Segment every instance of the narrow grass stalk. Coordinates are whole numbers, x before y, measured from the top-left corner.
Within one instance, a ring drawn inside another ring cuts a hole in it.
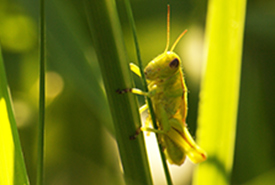
[[[44,134],[45,114],[45,61],[45,10],[45,2],[44,0],[40,0],[40,74],[39,95],[39,112],[38,133],[38,137],[37,158],[37,185],[41,185],[43,184],[44,166]]]
[[[208,6],[206,30],[206,60],[207,62],[206,69],[202,83],[202,90],[200,99],[198,125],[197,137],[200,146],[206,150],[208,154],[208,159],[197,168],[195,172],[193,184],[198,185],[213,184],[226,185],[230,185],[230,180],[234,155],[235,136],[236,130],[236,124],[238,105],[241,65],[243,38],[245,18],[246,0],[210,0]]]
[[[87,15],[90,23],[93,42],[97,55],[103,79],[106,93],[115,129],[115,133],[121,159],[126,184],[152,184],[148,161],[144,143],[143,135],[141,134],[134,140],[130,140],[130,136],[134,135],[136,131],[140,126],[140,119],[136,97],[130,93],[124,94],[119,94],[115,91],[122,89],[133,87],[129,66],[129,61],[127,55],[120,24],[116,7],[115,1],[104,0],[94,1],[86,0]]]
[[[143,69],[142,63],[139,46],[138,42],[137,35],[134,18],[132,13],[131,6],[129,0],[125,0],[124,3],[125,1],[128,16],[129,18],[133,33],[135,46],[136,48],[136,53],[138,61],[139,66],[141,70],[142,83],[145,91],[148,92],[148,89],[146,80],[144,72],[142,69]],[[160,143],[159,142],[158,146],[161,157],[162,162],[166,179],[168,185],[172,185],[172,179],[170,175],[169,169],[167,165],[166,158],[163,152],[162,151],[162,147]],[[146,97],[147,102],[149,110],[152,120],[154,129],[156,129],[157,131],[158,128],[155,117],[152,103],[150,98]],[[157,137],[157,134],[156,135]]]
[[[2,57],[1,46],[0,49],[0,132],[1,130],[0,139],[0,184],[7,185],[19,184],[26,185],[30,184],[27,175],[25,163],[23,157],[21,146],[13,110],[11,97],[9,92],[8,85],[5,72],[3,59]]]

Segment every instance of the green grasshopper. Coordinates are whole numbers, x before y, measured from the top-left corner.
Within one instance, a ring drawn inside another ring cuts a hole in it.
[[[139,89],[135,88],[126,89],[117,91],[120,93],[130,92],[138,95],[142,95],[151,98],[152,104],[158,127],[158,129],[154,129],[149,127],[152,121],[150,113],[146,120],[145,126],[140,128],[141,131],[147,131],[157,133],[158,137],[158,142],[160,142],[167,160],[172,164],[181,165],[185,161],[186,155],[194,163],[199,163],[207,159],[206,152],[197,145],[188,131],[186,122],[187,110],[187,92],[188,92],[183,75],[181,64],[182,63],[178,55],[173,50],[179,41],[187,31],[186,30],[180,35],[172,46],[170,50],[168,50],[170,37],[170,8],[168,4],[167,21],[167,41],[165,51],[156,57],[145,67],[144,72],[148,85],[148,92],[145,92]],[[130,68],[134,73],[141,77],[140,68],[131,62]],[[146,104],[140,108],[140,113],[141,113],[148,109],[148,105]]]

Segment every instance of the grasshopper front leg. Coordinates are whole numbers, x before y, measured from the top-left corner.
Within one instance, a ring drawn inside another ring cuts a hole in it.
[[[120,90],[121,89],[116,90],[117,93],[122,94],[127,93],[131,93],[139,95],[148,96],[146,97],[151,97],[155,95],[156,94],[157,86],[156,86],[152,88],[153,89],[148,92],[145,92],[140,89],[136,88],[128,88]]]
[[[140,77],[141,77],[141,72],[139,67],[133,63],[130,63],[129,65],[132,72],[133,72]]]
[[[157,86],[155,86],[157,85],[153,86],[151,90],[149,92],[145,92],[139,89],[135,88],[129,88],[121,90],[117,90],[117,93],[121,94],[129,92],[134,94],[141,95],[149,97],[152,97],[156,92]],[[130,70],[140,77],[141,77],[141,71],[139,67],[133,63],[130,63],[129,66],[130,66]]]
[[[125,89],[121,89],[123,90],[118,89],[116,92],[120,94],[129,93],[137,94],[138,95],[149,96],[149,93],[147,92],[145,92],[139,89],[135,88],[127,88]]]

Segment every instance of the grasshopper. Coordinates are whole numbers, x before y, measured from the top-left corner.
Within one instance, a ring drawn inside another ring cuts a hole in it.
[[[147,66],[145,67],[144,72],[148,86],[148,92],[145,92],[139,89],[135,88],[126,89],[122,90],[118,90],[118,93],[123,93],[130,92],[138,95],[142,95],[151,98],[158,128],[159,129],[154,129],[148,126],[152,123],[150,113],[147,118],[144,126],[140,128],[141,131],[145,131],[157,133],[158,137],[158,141],[161,145],[166,158],[170,164],[182,165],[186,158],[186,156],[194,163],[199,163],[207,159],[206,152],[197,145],[190,134],[187,128],[186,119],[188,106],[187,97],[187,87],[184,79],[181,65],[182,65],[181,59],[179,57],[173,50],[179,41],[187,31],[186,30],[180,35],[172,46],[169,51],[170,29],[170,8],[168,4],[167,21],[167,40],[166,47],[163,53],[159,55],[149,62]],[[141,78],[141,72],[139,67],[132,63],[130,63],[130,69]],[[148,109],[148,105],[146,104],[139,109],[141,113]]]

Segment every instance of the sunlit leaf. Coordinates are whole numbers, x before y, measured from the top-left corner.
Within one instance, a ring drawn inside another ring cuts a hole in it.
[[[1,131],[0,138],[0,184],[7,185],[20,184],[25,185],[29,184],[24,161],[23,157],[20,143],[13,111],[6,78],[4,68],[2,55],[0,50],[0,133]]]
[[[225,185],[230,184],[230,177],[233,163],[236,127],[239,92],[243,37],[245,14],[246,0],[227,0],[223,1],[215,0],[211,0],[208,5],[206,32],[206,59],[207,63],[204,78],[202,84],[202,91],[200,97],[200,103],[198,125],[199,123],[198,134],[198,138],[200,146],[205,149],[208,154],[208,160],[200,165],[195,175],[194,184],[204,185],[207,184],[214,184]]]

